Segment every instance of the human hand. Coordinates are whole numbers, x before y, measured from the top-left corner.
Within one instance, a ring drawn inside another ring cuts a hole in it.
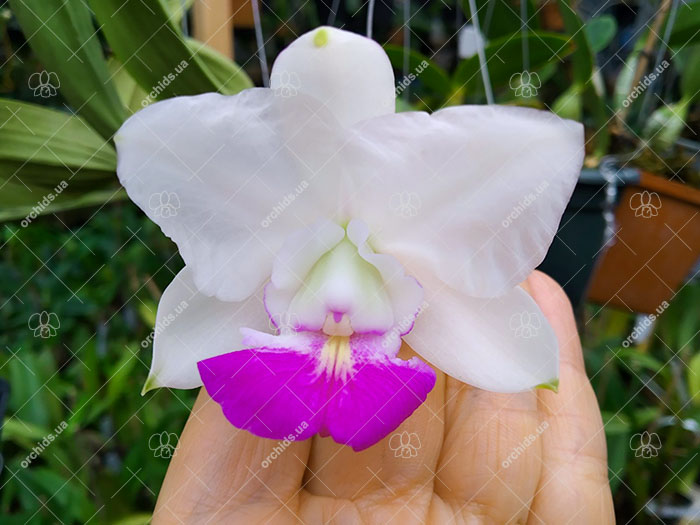
[[[424,404],[390,436],[360,453],[321,437],[288,444],[260,438],[232,426],[202,388],[181,437],[158,498],[152,524],[175,523],[393,523],[483,523],[606,524],[615,523],[608,477],[605,438],[596,399],[585,372],[580,342],[570,305],[561,288],[545,275],[535,271],[524,284],[551,323],[560,344],[560,392],[540,390],[514,394],[498,394],[476,389],[438,372],[436,385]],[[416,354],[404,344],[399,355],[406,360]],[[391,436],[405,432],[404,439]]]

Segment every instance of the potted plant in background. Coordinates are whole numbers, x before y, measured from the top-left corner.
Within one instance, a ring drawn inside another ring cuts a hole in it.
[[[649,31],[642,37],[631,55],[632,84],[626,97],[621,99],[617,119],[620,138],[636,144],[633,153],[619,158],[623,165],[633,166],[640,172],[638,180],[624,189],[615,217],[616,231],[597,266],[591,285],[589,296],[591,300],[645,313],[655,312],[663,302],[671,299],[687,277],[691,276],[700,254],[700,143],[678,139],[683,134],[695,137],[691,110],[700,93],[700,40],[697,35],[700,30],[700,2],[679,5],[664,2]],[[668,93],[677,93],[678,100],[671,103],[657,94],[665,82]],[[660,106],[649,117],[648,110],[652,104]],[[650,68],[646,66],[653,53],[656,61]],[[620,95],[627,86],[622,81]]]

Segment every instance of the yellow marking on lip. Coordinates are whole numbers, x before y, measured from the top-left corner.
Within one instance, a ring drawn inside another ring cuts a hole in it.
[[[322,348],[318,366],[316,370],[318,374],[324,373],[344,381],[348,378],[348,375],[352,372],[353,364],[352,355],[348,336],[330,336]]]

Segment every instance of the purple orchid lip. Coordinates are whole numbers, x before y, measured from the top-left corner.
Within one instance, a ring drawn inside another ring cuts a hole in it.
[[[373,335],[329,336],[320,333],[306,332],[277,337],[247,329],[244,342],[258,346],[199,361],[198,367],[207,392],[222,407],[224,414],[231,423],[258,436],[273,439],[285,439],[291,434],[298,440],[306,439],[317,433],[360,451],[376,443],[394,430],[423,403],[435,384],[436,373],[425,363],[415,357],[407,361],[394,357],[398,347],[384,348],[382,337]]]
[[[344,237],[331,243],[318,245],[313,253],[296,266],[291,253],[295,247],[287,243],[283,266],[285,274],[269,281],[264,288],[263,300],[271,325],[280,335],[273,335],[241,328],[243,349],[200,361],[197,365],[203,383],[212,398],[220,404],[226,417],[235,426],[262,437],[280,439],[292,435],[297,439],[305,439],[317,433],[361,450],[377,442],[400,425],[425,399],[435,382],[435,372],[417,357],[407,361],[397,358],[402,336],[410,330],[422,308],[423,289],[415,278],[405,275],[399,263],[392,258],[374,253],[366,243],[369,233],[363,223],[351,222]],[[301,243],[306,232],[299,232],[289,242]]]

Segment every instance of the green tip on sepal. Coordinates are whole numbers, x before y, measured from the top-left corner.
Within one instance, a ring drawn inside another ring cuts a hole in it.
[[[316,47],[324,47],[328,43],[329,37],[328,30],[324,28],[319,28],[316,32],[313,38],[313,42]]]
[[[155,381],[154,377],[149,375],[143,387],[141,392],[141,396],[143,396],[148,392],[157,388],[158,388],[158,386]]]
[[[556,393],[558,392],[559,384],[559,379],[555,379],[549,382],[540,384],[535,387],[537,389],[543,389],[550,390]]]

